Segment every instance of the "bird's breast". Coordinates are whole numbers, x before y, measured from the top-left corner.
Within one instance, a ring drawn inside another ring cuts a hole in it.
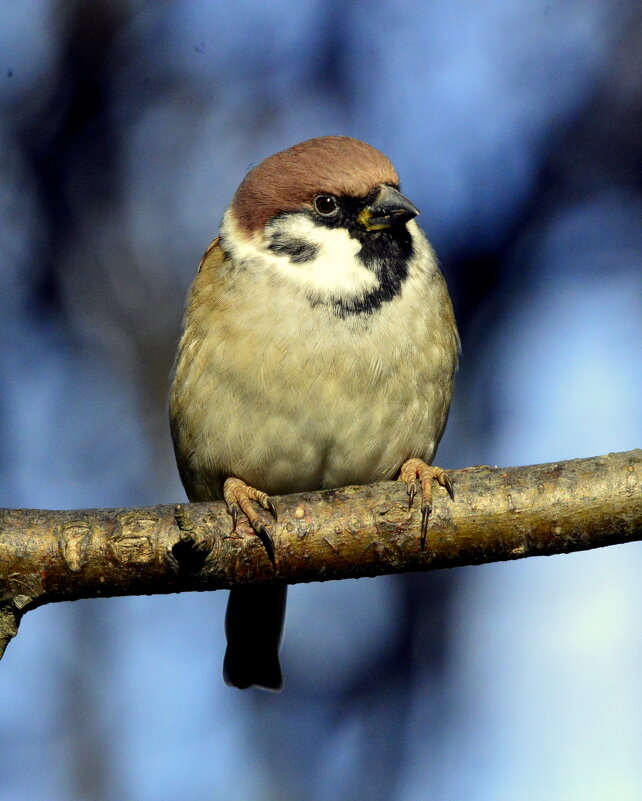
[[[231,474],[273,495],[350,484],[363,484],[394,477],[403,461],[416,455],[430,462],[442,432],[450,401],[456,356],[454,325],[446,326],[436,310],[450,305],[442,278],[428,282],[423,274],[409,280],[400,298],[383,306],[376,313],[339,318],[329,307],[310,305],[306,298],[278,291],[279,287],[253,285],[251,305],[232,294],[250,290],[239,282],[225,302],[189,321],[183,338],[189,345],[180,351],[170,400],[174,437],[184,482],[195,488],[190,495],[201,499],[218,496],[223,478]]]

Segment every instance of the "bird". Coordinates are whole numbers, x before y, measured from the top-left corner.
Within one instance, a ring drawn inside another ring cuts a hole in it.
[[[271,527],[278,514],[271,496],[400,478],[406,485],[409,507],[419,490],[422,498],[421,547],[425,541],[435,481],[455,497],[447,472],[431,463],[447,421],[460,347],[452,303],[432,246],[417,223],[418,208],[401,193],[398,174],[389,159],[372,145],[348,136],[323,136],[303,141],[264,159],[246,173],[222,218],[218,234],[204,254],[188,294],[169,396],[170,426],[181,480],[190,501],[225,500],[233,529],[243,515],[270,551],[274,550]],[[243,689],[253,686],[276,691],[283,687],[279,653],[285,613],[286,585],[241,585],[230,591],[225,624],[227,645],[222,676],[228,685]]]

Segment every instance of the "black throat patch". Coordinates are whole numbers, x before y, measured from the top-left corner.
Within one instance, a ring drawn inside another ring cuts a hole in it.
[[[357,256],[367,268],[375,274],[378,280],[378,286],[363,295],[350,299],[341,298],[331,300],[336,314],[342,317],[372,313],[399,295],[408,276],[409,264],[414,252],[411,236],[405,225],[381,231],[364,232],[357,237],[362,244]]]

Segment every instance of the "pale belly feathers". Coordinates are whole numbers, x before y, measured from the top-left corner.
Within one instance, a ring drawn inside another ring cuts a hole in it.
[[[192,344],[178,362],[172,395],[193,408],[189,432],[179,421],[174,424],[174,437],[180,439],[181,469],[194,499],[219,498],[224,479],[231,474],[272,495],[395,478],[403,461],[414,455],[430,463],[444,427],[450,400],[454,362],[444,354],[444,327],[426,310],[446,288],[440,275],[427,282],[424,274],[411,282],[397,302],[383,307],[378,314],[336,318],[326,306],[313,307],[303,298],[298,305],[290,299],[281,312],[277,297],[270,300],[270,314],[262,313],[260,301],[252,319],[208,319],[205,338],[192,335]]]

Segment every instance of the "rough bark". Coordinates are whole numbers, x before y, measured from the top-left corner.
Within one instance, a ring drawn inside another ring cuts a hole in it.
[[[275,498],[279,523],[269,522],[275,543],[274,562],[257,536],[242,522],[232,535],[230,517],[222,503],[183,504],[124,509],[56,511],[11,509],[0,510],[0,655],[16,632],[23,613],[49,602],[92,597],[161,593],[229,588],[240,583],[283,581],[291,583],[380,575],[571,552],[642,539],[642,449],[592,458],[516,468],[475,467],[449,472],[455,492],[454,502],[436,485],[426,547],[420,549],[420,498],[409,512],[405,486],[397,481]]]

